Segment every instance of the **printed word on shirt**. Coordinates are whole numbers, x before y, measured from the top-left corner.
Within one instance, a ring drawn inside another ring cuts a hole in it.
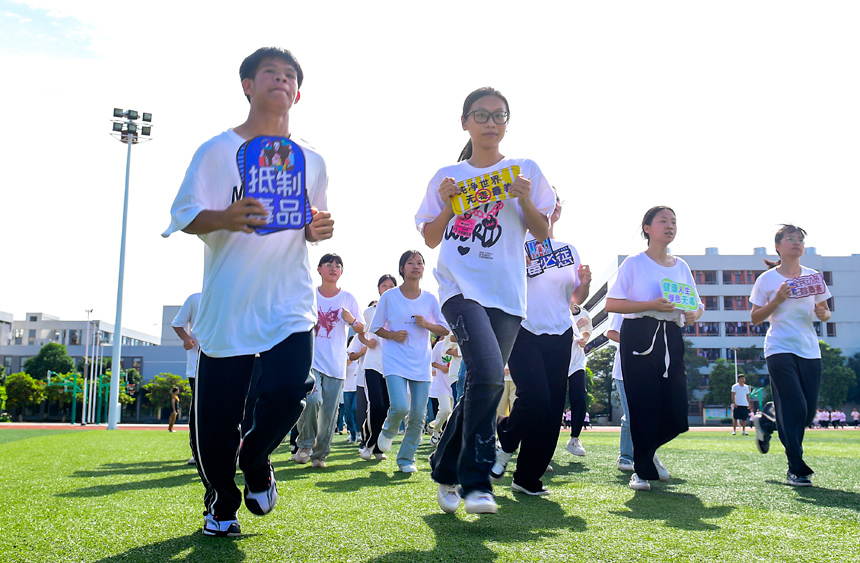
[[[698,309],[698,302],[695,291],[690,285],[680,283],[664,278],[661,283],[664,298],[668,301],[675,304],[675,307],[680,309],[694,311]]]
[[[824,294],[826,290],[823,277],[820,273],[816,273],[810,275],[794,278],[789,281],[791,292],[790,298],[797,299],[812,295]]]
[[[494,201],[498,202],[509,198],[509,188],[520,171],[520,166],[512,166],[473,178],[458,182],[457,186],[461,194],[451,198],[452,207],[456,215],[460,215],[469,210]]]
[[[553,267],[561,268],[575,265],[575,261],[569,246],[565,246],[559,249],[553,249],[549,238],[541,242],[534,240],[530,240],[525,243],[525,249],[529,262],[527,266],[527,273],[528,277],[534,277],[541,274],[546,270]]]

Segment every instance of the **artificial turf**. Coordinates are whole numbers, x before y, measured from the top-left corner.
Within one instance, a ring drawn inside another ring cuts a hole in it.
[[[770,454],[762,456],[755,450],[754,437],[732,436],[726,432],[689,432],[661,449],[661,458],[674,475],[670,484],[654,483],[650,492],[634,492],[626,486],[629,474],[616,470],[618,433],[583,432],[587,456],[577,459],[565,452],[563,435],[553,461],[554,471],[543,479],[553,494],[536,498],[510,492],[510,472],[496,487],[498,515],[443,514],[438,507],[426,459],[431,450],[426,438],[418,452],[419,474],[398,474],[393,454],[388,461],[361,461],[355,447],[336,435],[326,470],[289,462],[289,449],[284,445],[272,456],[281,495],[276,510],[265,518],[255,517],[242,507],[239,514],[243,535],[234,539],[202,536],[202,486],[193,467],[186,465],[188,432],[20,430],[6,424],[0,431],[0,492],[5,503],[0,515],[0,562],[165,562],[362,561],[411,563],[421,561],[741,561],[852,561],[860,544],[860,430],[809,431],[805,443],[805,460],[817,473],[810,489],[784,486],[785,460],[781,445],[774,439]]]

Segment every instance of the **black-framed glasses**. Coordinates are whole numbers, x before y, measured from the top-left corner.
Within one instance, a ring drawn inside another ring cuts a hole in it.
[[[481,124],[487,123],[491,116],[495,124],[506,124],[509,118],[509,112],[503,111],[489,112],[485,110],[473,110],[475,111],[468,112],[465,117],[468,118],[469,115],[473,115],[473,118],[476,123]]]

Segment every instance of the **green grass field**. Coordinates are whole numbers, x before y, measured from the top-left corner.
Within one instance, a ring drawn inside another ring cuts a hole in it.
[[[752,437],[732,436],[726,432],[689,432],[661,449],[661,458],[674,475],[671,484],[653,484],[651,492],[634,492],[625,485],[630,476],[615,469],[618,433],[583,432],[587,456],[575,459],[564,451],[562,438],[553,462],[555,471],[544,480],[553,493],[547,497],[532,497],[511,493],[509,475],[495,488],[500,509],[498,515],[444,515],[438,508],[426,458],[431,450],[426,439],[419,450],[419,474],[397,474],[394,460],[363,462],[344,436],[336,436],[326,470],[294,465],[284,445],[272,456],[281,495],[277,509],[267,517],[255,517],[242,508],[239,515],[244,535],[237,538],[211,538],[202,536],[202,488],[194,468],[186,465],[188,432],[108,430],[16,430],[13,425],[0,429],[0,489],[4,503],[0,516],[0,562],[142,562],[197,561],[204,562],[337,561],[410,562],[427,561],[724,561],[731,563],[761,561],[855,561],[860,547],[860,430],[816,431],[806,434],[806,461],[817,471],[814,488],[796,489],[784,485],[785,457],[776,439],[769,455],[757,454]]]

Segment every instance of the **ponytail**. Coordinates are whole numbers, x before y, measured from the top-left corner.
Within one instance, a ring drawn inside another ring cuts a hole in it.
[[[472,142],[470,138],[469,140],[461,152],[457,162],[463,161],[464,160],[468,160],[472,155]]]
[[[768,268],[768,269],[772,269],[777,267],[781,265],[781,260],[779,260],[775,262],[770,260],[764,259],[763,260],[763,261]]]

